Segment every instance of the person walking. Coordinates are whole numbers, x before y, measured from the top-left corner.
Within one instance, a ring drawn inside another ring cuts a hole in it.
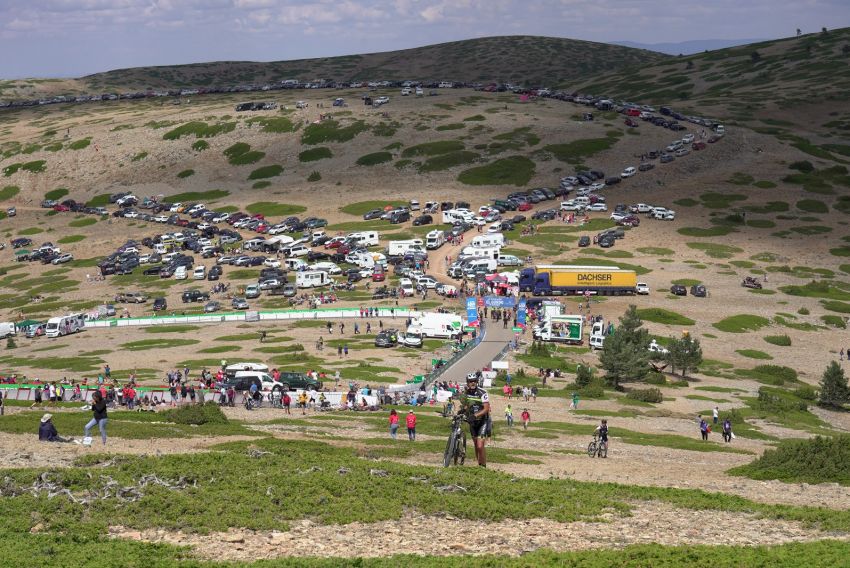
[[[703,419],[700,419],[699,427],[700,429],[701,437],[703,441],[708,441],[708,434],[710,430],[707,421]]]
[[[524,408],[521,415],[524,430],[527,430],[528,425],[530,421],[530,414],[527,408]]]
[[[399,427],[399,417],[397,411],[393,408],[390,413],[389,420],[389,429],[392,440],[397,440],[397,431]]]
[[[732,433],[732,429],[731,420],[727,417],[724,421],[722,427],[722,433],[724,442],[728,443],[731,441]]]
[[[509,428],[513,427],[513,416],[512,409],[510,404],[509,403],[506,407],[505,412],[506,421]]]
[[[845,349],[841,348],[839,353],[840,359],[840,361],[843,361],[844,359],[844,350]]]
[[[715,406],[712,412],[713,414],[713,424],[716,425],[718,424],[719,416],[719,407]]]
[[[406,423],[408,435],[410,441],[415,441],[416,433],[416,416],[413,410],[409,410],[408,414],[406,418]]]
[[[575,391],[572,395],[572,399],[570,409],[574,410],[578,410],[579,402],[579,394]]]
[[[100,432],[103,445],[106,445],[107,437],[106,429],[107,421],[107,408],[106,403],[100,391],[94,391],[91,408],[93,412],[93,418],[84,426],[84,438],[90,439],[90,431],[93,426],[97,425]]]

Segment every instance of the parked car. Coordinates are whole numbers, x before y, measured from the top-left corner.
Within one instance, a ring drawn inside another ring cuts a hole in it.
[[[586,247],[590,246],[591,242],[590,236],[584,235],[579,238],[578,242],[578,246],[581,247]]]
[[[384,213],[384,211],[380,209],[373,209],[364,214],[363,217],[364,220],[368,220],[379,219]]]
[[[692,296],[699,297],[707,297],[707,292],[706,287],[702,284],[696,284],[691,286],[690,292]]]
[[[620,175],[623,179],[631,177],[635,175],[637,171],[635,167],[629,166],[630,167],[626,167]]]
[[[207,313],[212,313],[217,311],[220,309],[220,305],[218,301],[210,301],[205,304],[204,308],[204,312]]]
[[[638,282],[636,285],[636,293],[640,295],[648,295],[650,292],[650,288],[648,284],[643,282]]]
[[[425,214],[417,217],[413,220],[413,225],[416,226],[431,224],[433,221],[432,215]]]
[[[678,296],[687,296],[687,288],[683,285],[673,285],[670,289],[671,294]]]
[[[247,301],[243,298],[236,297],[231,300],[231,307],[234,309],[245,310],[249,309],[249,305]]]
[[[153,307],[153,311],[163,311],[167,309],[167,303],[165,298],[159,297],[154,300]]]

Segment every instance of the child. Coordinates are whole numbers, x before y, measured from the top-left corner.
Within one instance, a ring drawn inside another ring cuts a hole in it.
[[[523,423],[524,430],[527,430],[527,427],[530,421],[530,414],[527,408],[525,408],[522,413],[521,416]]]

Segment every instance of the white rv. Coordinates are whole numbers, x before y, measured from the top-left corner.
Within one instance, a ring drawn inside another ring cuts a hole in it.
[[[496,247],[500,247],[505,245],[505,239],[503,233],[491,233],[487,234],[476,235],[471,241],[471,245],[475,247],[485,248]]]
[[[12,322],[0,322],[0,338],[4,338],[12,335],[16,335],[17,331],[16,323]]]
[[[431,230],[426,236],[426,249],[431,250],[437,249],[441,247],[445,242],[445,232],[442,230]]]
[[[458,260],[462,260],[466,258],[478,257],[492,259],[498,259],[500,251],[500,247],[494,247],[490,248],[471,246],[473,245],[464,247],[458,256]]]
[[[348,235],[347,239],[351,241],[356,245],[365,247],[376,246],[379,244],[379,233],[376,231],[364,231],[362,232],[355,232]]]
[[[332,280],[327,272],[321,271],[300,271],[296,273],[296,286],[299,288],[307,288],[324,286],[330,284]]]
[[[471,211],[462,209],[451,209],[443,212],[443,224],[447,224],[452,225],[460,223],[472,223],[475,216]]]
[[[433,313],[424,313],[412,322],[408,328],[406,333],[420,335],[424,337],[443,338],[452,339],[462,334],[462,330],[463,324],[461,316],[453,314]]]
[[[85,324],[85,314],[69,314],[69,315],[50,318],[47,323],[45,336],[53,338],[77,332],[84,328]]]
[[[389,256],[401,256],[409,252],[416,250],[424,250],[424,241],[421,239],[408,239],[410,240],[391,241],[389,242],[387,251]]]

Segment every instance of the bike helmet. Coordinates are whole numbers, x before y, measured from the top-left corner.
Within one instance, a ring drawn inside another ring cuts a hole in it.
[[[467,382],[476,381],[480,380],[479,379],[477,373],[472,372],[474,373],[471,373],[467,374],[466,378]]]

